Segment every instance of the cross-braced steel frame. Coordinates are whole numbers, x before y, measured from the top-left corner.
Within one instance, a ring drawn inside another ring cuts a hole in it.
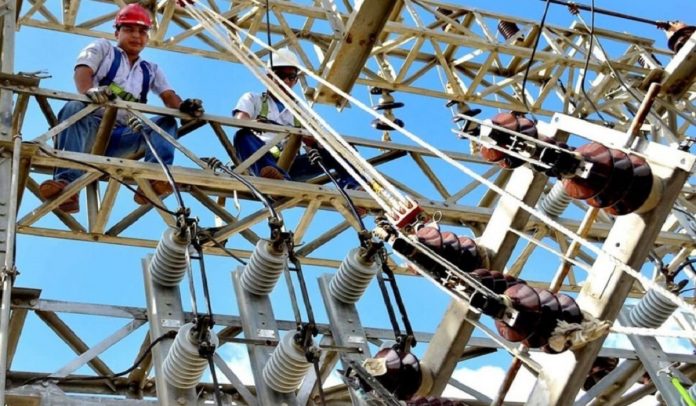
[[[649,213],[615,218],[600,213],[584,235],[638,270],[649,254],[678,265],[695,248],[693,231],[672,205],[692,214],[696,212],[688,179],[693,168],[692,156],[672,148],[693,130],[696,63],[693,58],[696,41],[692,38],[678,55],[640,37],[597,28],[596,41],[610,45],[608,55],[593,47],[587,74],[589,101],[579,89],[590,37],[581,22],[567,28],[550,25],[540,29],[538,22],[427,0],[340,2],[332,0],[270,1],[273,47],[291,46],[307,67],[347,92],[364,85],[479,106],[533,112],[562,134],[573,133],[607,143],[619,143],[651,81],[661,83],[663,89],[648,120],[648,137],[641,147],[665,185],[662,204]],[[101,2],[112,6],[104,13],[82,13],[93,1],[22,0],[2,4],[2,71],[0,91],[0,252],[5,292],[9,292],[14,278],[13,233],[152,248],[158,242],[129,233],[150,211],[157,210],[163,227],[174,224],[174,217],[149,205],[117,211],[128,191],[120,182],[141,187],[152,200],[160,202],[147,181],[166,179],[158,166],[133,160],[103,157],[97,147],[89,155],[53,150],[50,139],[71,122],[57,123],[49,99],[89,101],[83,96],[39,87],[39,79],[13,74],[15,24],[111,39],[110,22],[121,2]],[[150,404],[157,382],[149,375],[155,355],[125,377],[100,381],[79,380],[73,373],[84,365],[103,377],[114,372],[99,356],[150,321],[147,309],[82,303],[65,303],[42,298],[39,287],[4,294],[0,314],[0,378],[8,380],[2,392],[11,401],[40,404],[56,398],[68,404],[90,401],[111,404]],[[542,241],[560,252],[568,252],[569,238],[471,179],[455,187],[442,182],[438,159],[422,147],[346,137],[375,167],[400,165],[398,174],[383,170],[398,189],[415,198],[428,213],[441,213],[441,223],[474,235],[490,255],[491,267],[527,279],[532,286],[547,287],[553,275],[526,272],[525,265],[538,247],[518,234]],[[635,392],[627,392],[636,376],[679,361],[685,378],[694,379],[696,359],[690,355],[647,352],[639,342],[632,351],[603,348],[599,339],[582,349],[560,355],[552,374],[542,372],[529,400],[538,404],[571,404],[597,355],[622,358],[624,364],[586,396],[624,404],[654,392],[660,381],[655,379]],[[294,227],[298,258],[305,264],[336,269],[341,259],[315,253],[346,230],[359,227],[337,192],[320,176],[304,184],[247,177],[282,210],[302,211]],[[429,344],[423,359],[433,381],[425,393],[438,396],[449,383],[476,398],[475,404],[487,404],[492,400],[451,377],[459,362],[488,353],[500,346],[491,340],[471,337],[475,327],[466,320],[477,317],[465,303],[453,301],[436,331],[417,333],[419,341]],[[240,182],[213,174],[192,151],[183,150],[195,167],[172,167],[172,173],[188,200],[196,203],[200,217],[220,219],[214,237],[220,241],[239,235],[251,245],[263,237],[251,228],[267,220],[264,209],[239,218],[227,208],[229,199],[237,193],[243,201],[254,201]],[[618,270],[608,271],[605,259],[581,248],[574,258],[589,267],[603,269],[588,277],[570,270],[561,291],[577,293],[583,308],[598,317],[615,320],[627,297],[642,297],[645,289]],[[162,49],[235,62],[229,53],[171,0],[150,4],[158,20],[149,45]],[[44,375],[11,368],[27,316],[37,317],[76,353],[76,358],[53,373],[53,384],[21,386]],[[554,182],[525,168],[506,172],[474,155],[449,150],[448,155],[459,162],[477,167],[481,174],[532,206]],[[239,127],[303,134],[300,130],[206,114],[179,130],[183,135],[204,130],[230,159],[236,160],[230,135]],[[254,36],[265,32],[265,1],[218,2],[209,0],[206,4]],[[124,319],[124,325],[97,344],[89,347],[60,315],[70,313]],[[86,172],[55,199],[44,202],[38,195],[38,182],[56,167],[76,167]],[[225,401],[255,403],[258,395],[244,386],[219,356],[214,361],[232,384],[224,386]],[[35,99],[50,129],[42,134],[23,134],[23,119],[30,99]],[[221,342],[242,342],[242,315],[217,315]],[[325,86],[302,84],[306,95],[317,102],[344,105],[344,100]],[[106,108],[183,117],[178,111],[114,100]],[[86,216],[74,216],[60,211],[59,204],[81,190],[86,190]],[[376,215],[382,210],[365,192],[348,192],[357,205]],[[576,118],[593,114],[593,104],[615,126],[611,130]],[[306,405],[317,400],[313,379],[306,379],[296,398]],[[495,28],[500,21],[515,23],[520,30],[510,39],[501,39]],[[541,37],[524,95],[521,84],[537,35]],[[373,344],[389,338],[389,330],[367,327],[364,336]],[[330,403],[348,402],[345,387],[326,392]],[[574,231],[580,227],[582,216],[559,217],[559,222]],[[104,146],[114,122],[103,124],[96,144]],[[340,331],[323,324],[319,331],[329,343]],[[211,383],[202,383],[200,402],[212,396]],[[399,274],[414,274],[399,261],[389,264]],[[327,355],[322,372],[328,374],[338,360]],[[294,322],[277,320],[279,331],[294,330]],[[61,222],[53,227],[37,225],[51,215]],[[247,259],[252,252],[231,246],[232,253]],[[688,331],[693,316],[676,315]],[[411,181],[415,172],[428,182],[416,187]],[[221,249],[209,244],[206,253],[224,255]],[[131,352],[134,360],[149,343],[149,334],[141,348]],[[583,202],[573,202],[582,214],[589,209]],[[98,400],[99,395],[119,395],[122,399]],[[12,211],[21,204],[23,215],[15,219]],[[242,175],[249,162],[236,162]],[[621,85],[619,78],[629,84],[633,94]],[[190,313],[181,312],[181,319],[190,320]],[[161,300],[154,291],[149,301]],[[335,222],[325,222],[327,212]],[[75,399],[74,394],[92,395]]]

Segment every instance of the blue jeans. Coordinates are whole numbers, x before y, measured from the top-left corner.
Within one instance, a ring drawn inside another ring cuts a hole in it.
[[[289,180],[304,181],[324,173],[319,166],[314,165],[309,161],[309,157],[305,154],[298,155],[295,159],[288,173],[277,166],[277,161],[270,153],[266,153],[259,159],[249,167],[250,172],[258,177],[261,168],[268,166],[276,168]],[[251,130],[242,128],[236,133],[234,139],[234,143],[238,157],[242,162],[250,156],[256,151],[264,146],[265,142],[255,135]],[[325,167],[329,170],[334,170],[336,178],[340,187],[347,189],[356,189],[359,185],[335,159],[324,148],[318,148],[321,157]]]
[[[97,131],[101,122],[101,118],[91,113],[58,134],[55,147],[62,150],[77,152],[90,152],[95,141]],[[141,134],[133,131],[130,127],[116,124],[112,132],[105,154],[107,156],[119,157],[145,154],[144,161],[149,162],[157,162]],[[154,147],[163,162],[168,165],[172,164],[174,157],[174,146],[150,128],[146,127],[143,131],[147,132]],[[173,117],[157,116],[152,121],[173,137],[177,139],[177,123]],[[58,120],[62,122],[86,107],[85,103],[77,101],[70,101],[59,111]],[[85,172],[75,169],[57,168],[54,172],[54,179],[71,182],[80,176]]]

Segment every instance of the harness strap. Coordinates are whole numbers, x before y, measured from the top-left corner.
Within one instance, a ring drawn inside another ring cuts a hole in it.
[[[267,92],[263,92],[261,98],[261,108],[259,113],[256,119],[268,120],[269,106],[269,97]],[[301,127],[301,123],[297,118],[293,116],[293,126],[299,128]]]
[[[114,47],[114,58],[108,72],[106,76],[102,78],[99,82],[99,86],[106,86],[110,85],[113,81],[118,70],[119,69],[122,57],[121,53]]]
[[[150,78],[150,67],[147,62],[143,60],[140,64],[143,75],[143,79],[141,91],[140,96],[140,103],[147,103],[147,94],[149,90]]]
[[[112,84],[120,66],[122,59],[122,53],[115,47],[113,47],[114,58],[108,71],[106,76],[103,77],[99,82],[99,86],[108,86]],[[143,80],[141,90],[139,101],[142,103],[147,103],[147,95],[149,88],[151,73],[149,64],[143,60],[140,64],[143,76]]]

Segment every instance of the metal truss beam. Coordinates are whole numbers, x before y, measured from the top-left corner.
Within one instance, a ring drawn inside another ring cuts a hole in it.
[[[303,64],[347,91],[358,84],[517,111],[526,110],[520,97],[522,75],[531,55],[532,39],[540,35],[541,41],[530,77],[529,104],[536,113],[550,115],[559,100],[571,111],[582,103],[581,115],[593,112],[577,90],[589,42],[588,31],[578,23],[568,28],[548,24],[541,33],[537,22],[512,16],[431,0],[412,0],[405,2],[362,2],[355,10],[332,0],[314,1],[293,1],[273,0],[268,3],[279,21],[270,25],[274,47],[289,46],[298,52]],[[597,27],[595,35],[598,42],[612,42],[608,59],[597,50],[588,67],[593,76],[604,78],[603,91],[592,93],[593,103],[619,125],[627,124],[630,116],[619,111],[624,105],[634,103],[615,77],[605,75],[611,65],[631,86],[639,88],[646,76],[657,78],[662,77],[662,68],[655,60],[668,61],[673,55],[648,39]],[[158,28],[150,44],[156,48],[236,62],[227,52],[206,34],[198,22],[190,19],[184,11],[167,6],[163,1],[157,9]],[[74,17],[96,1],[65,1],[69,13],[64,15],[43,2],[37,2],[20,14],[19,25],[34,27],[110,39],[113,32],[100,30],[100,24],[113,18],[116,8],[85,20]],[[242,0],[219,12],[252,34],[259,35],[265,31],[262,9],[253,0]],[[508,41],[498,36],[496,27],[499,21],[515,23],[520,32]],[[321,101],[336,103],[336,96],[324,88],[308,89]],[[447,79],[441,90],[424,85],[428,78],[436,79],[438,70],[445,73]],[[690,92],[692,81],[678,85],[683,92]],[[373,23],[359,17],[368,10]],[[685,102],[693,107],[694,98],[685,97]],[[257,53],[262,57],[267,51],[260,49]],[[617,99],[620,104],[606,103]],[[318,51],[310,55],[309,48]]]

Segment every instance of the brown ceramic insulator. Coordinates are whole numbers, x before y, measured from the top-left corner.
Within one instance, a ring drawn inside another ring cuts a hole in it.
[[[487,288],[492,290],[495,283],[495,280],[490,270],[482,268],[471,271],[471,275],[478,279],[481,284]]]
[[[441,233],[442,239],[442,256],[454,265],[458,266],[459,258],[460,260],[461,248],[459,238],[457,235],[450,231],[445,231]]]
[[[579,323],[583,321],[583,316],[582,312],[576,302],[573,298],[567,295],[561,293],[557,293],[556,297],[559,302],[561,306],[561,315],[560,319],[569,323]]]
[[[612,357],[597,357],[594,362],[586,379],[583,385],[583,389],[587,391],[593,387],[596,384],[603,378],[616,368],[618,364],[618,358]]]
[[[519,32],[519,28],[516,23],[504,20],[500,20],[497,26],[499,32],[506,40],[509,39]]]
[[[696,30],[696,26],[689,26],[682,22],[678,22],[671,24],[666,33],[668,37],[668,46],[673,52],[678,53],[681,49],[686,43],[691,36]]]
[[[479,254],[478,249],[476,243],[472,239],[465,236],[459,236],[460,250],[460,259],[457,265],[465,272],[469,272],[480,267],[482,263],[482,260]]]
[[[498,162],[504,159],[506,155],[502,151],[491,148],[489,148],[482,146],[480,150],[481,155],[486,161],[491,162]]]
[[[559,292],[556,297],[561,307],[561,313],[559,319],[569,323],[579,323],[583,321],[583,315],[579,307],[573,298]],[[545,353],[555,354],[560,353],[547,345],[542,348]],[[567,350],[570,346],[566,346],[563,351]]]
[[[437,253],[442,252],[443,246],[443,241],[441,232],[437,228],[426,226],[419,229],[416,234],[418,241]]]
[[[491,119],[492,123],[499,126],[514,130],[518,129],[518,117],[512,113],[499,113]],[[502,151],[482,146],[481,151],[481,156],[489,162],[498,162],[504,159],[507,155]],[[507,146],[511,137],[509,134],[493,129],[492,128],[490,137],[498,140],[498,146],[502,148]]]
[[[598,143],[590,143],[577,148],[577,152],[581,153],[584,159],[593,165],[587,178],[576,177],[564,179],[563,184],[568,195],[576,199],[588,199],[595,196],[604,190],[607,186],[613,170],[613,158],[610,149]]]
[[[491,119],[493,124],[515,131],[522,133],[530,137],[537,138],[538,136],[536,126],[533,121],[516,113],[499,113]],[[516,168],[525,163],[524,160],[508,155],[504,152],[484,147],[481,147],[481,155],[490,162],[497,162],[503,168],[509,169]],[[504,140],[497,144],[501,147],[508,147],[512,142],[513,135],[494,130],[490,138]]]
[[[550,291],[543,289],[533,288],[539,296],[541,303],[541,314],[539,326],[535,332],[527,339],[522,343],[531,348],[539,348],[547,344],[552,331],[554,330],[561,315],[561,306],[556,296]]]
[[[508,282],[505,275],[501,272],[492,270],[490,273],[493,279],[493,285],[491,289],[498,294],[502,294],[509,287]]]
[[[506,274],[505,277],[508,287],[508,288],[513,286],[517,284],[526,284],[526,281],[523,280],[513,276],[509,275]]]
[[[595,196],[586,201],[591,207],[602,208],[612,206],[625,196],[633,179],[633,167],[629,155],[616,149],[609,149],[612,156],[614,165],[611,177],[606,188]]]
[[[534,289],[524,284],[517,284],[507,289],[504,293],[512,302],[512,307],[519,312],[515,321],[514,326],[510,326],[502,321],[496,319],[495,323],[498,333],[504,338],[512,342],[519,342],[525,340],[534,333],[540,322],[541,308],[541,302],[539,296]]]
[[[628,155],[633,167],[633,177],[632,181],[628,187],[625,195],[616,203],[609,207],[605,208],[606,212],[613,215],[623,215],[628,214],[636,210],[642,206],[648,198],[652,189],[653,177],[652,172],[648,163],[644,159],[634,155]]]
[[[418,359],[412,354],[408,352],[401,353],[392,348],[384,348],[375,355],[375,358],[384,358],[386,362],[386,374],[375,377],[387,390],[395,395],[399,400],[405,400],[409,399],[413,396],[420,386],[422,381],[422,373]]]
[[[417,396],[406,402],[406,406],[467,406],[467,403],[460,400],[453,399],[443,398],[432,396],[423,397]]]

